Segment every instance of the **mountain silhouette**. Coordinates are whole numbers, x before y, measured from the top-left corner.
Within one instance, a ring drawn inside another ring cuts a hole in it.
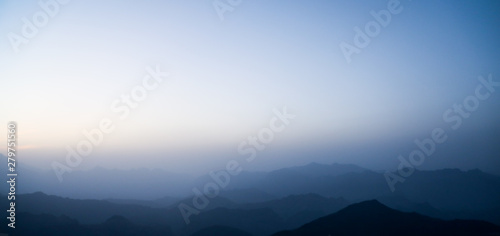
[[[417,235],[485,235],[500,234],[500,227],[493,224],[481,221],[467,220],[456,220],[448,221],[432,218],[415,213],[409,213],[397,211],[386,206],[375,200],[370,200],[348,206],[340,211],[318,219],[306,224],[299,228],[294,230],[278,232],[272,236],[299,236],[322,235]]]
[[[153,236],[173,236],[173,234],[168,226],[154,225],[156,226],[145,226],[137,225],[122,216],[113,216],[100,224],[84,225],[73,219],[66,216],[61,216],[57,217],[49,214],[44,214],[18,213],[16,216],[16,228],[12,229],[5,225],[0,226],[1,232],[6,232],[10,235],[15,236],[72,236],[88,236],[92,235],[105,236],[114,236],[118,235],[123,236],[140,236],[144,235]]]
[[[104,199],[107,201],[113,203],[127,205],[137,205],[155,208],[166,208],[179,201],[180,199],[172,197],[167,196],[158,199],[152,200],[145,200],[125,199],[113,199],[115,198],[109,199]]]
[[[292,167],[269,172],[244,172],[232,178],[229,186],[220,192],[219,196],[209,199],[210,203],[196,214],[190,216],[190,225],[186,225],[178,207],[181,202],[193,207],[193,196],[180,198],[167,196],[151,200],[139,200],[123,195],[124,199],[93,200],[75,199],[46,194],[39,192],[16,195],[16,213],[29,213],[39,216],[45,214],[55,217],[55,222],[61,221],[60,217],[67,217],[85,226],[98,226],[105,223],[110,219],[121,220],[123,225],[136,225],[154,228],[158,226],[169,227],[175,235],[187,236],[209,227],[222,226],[240,230],[255,235],[269,235],[278,231],[295,229],[307,223],[339,211],[353,202],[359,202],[371,199],[376,199],[385,205],[402,213],[416,213],[442,220],[465,219],[483,220],[500,225],[500,177],[488,174],[478,170],[462,171],[455,169],[449,169],[430,171],[415,171],[413,175],[404,182],[399,184],[395,192],[390,192],[382,173],[368,170],[356,166],[339,164],[327,165],[314,163],[304,166]],[[5,193],[0,199],[1,205],[8,205]],[[158,171],[157,175],[162,176],[164,172]],[[123,219],[127,219],[130,223],[123,223]],[[79,189],[77,182],[73,189]]]
[[[281,218],[285,220],[286,228],[294,228],[320,217],[333,213],[349,205],[348,201],[342,198],[328,198],[315,194],[305,194],[301,195],[291,195],[283,198],[259,203],[247,204],[241,206],[240,209],[254,209],[267,208],[271,209],[278,214]]]
[[[232,189],[224,191],[221,192],[220,196],[230,200],[236,203],[254,203],[268,201],[275,199],[276,199],[276,196],[274,196],[264,191],[254,188],[247,188],[245,189]]]
[[[190,235],[203,229],[214,226],[225,226],[241,230],[252,234],[253,235],[269,235],[279,230],[283,229],[284,225],[283,221],[275,212],[270,209],[265,208],[263,209],[256,209],[248,210],[234,209],[218,208],[214,210],[204,211],[197,216],[192,218],[190,223],[184,230],[182,235]]]

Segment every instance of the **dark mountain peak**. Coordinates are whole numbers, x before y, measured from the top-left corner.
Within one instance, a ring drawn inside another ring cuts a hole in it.
[[[373,200],[369,200],[353,204],[345,208],[346,210],[359,209],[357,208],[366,209],[373,209],[377,210],[382,209],[391,209],[378,201],[379,200],[374,199]]]
[[[388,207],[377,200],[369,200],[361,202],[350,205],[343,209],[338,212],[337,215],[341,215],[344,217],[348,216],[351,217],[356,217],[360,216],[367,217],[371,217],[379,215],[387,215],[392,213],[396,213],[397,211],[393,209]]]
[[[415,213],[407,213],[398,211],[388,207],[376,200],[370,200],[350,205],[336,213],[315,220],[293,231],[283,231],[274,235],[277,236],[335,235],[368,235],[376,233],[376,235],[481,235],[490,235],[493,233],[500,233],[500,227],[487,222],[466,220],[454,221],[448,221],[432,218]]]

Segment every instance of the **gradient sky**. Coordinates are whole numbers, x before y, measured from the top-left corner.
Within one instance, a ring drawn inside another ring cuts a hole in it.
[[[40,8],[36,1],[0,1],[0,95],[0,125],[14,119],[19,125],[19,138],[24,161],[38,167],[49,168],[52,161],[64,161],[66,145],[74,147],[83,137],[82,130],[96,128],[101,119],[107,117],[116,122],[116,128],[79,168],[86,168],[98,165],[117,168],[150,167],[189,171],[215,167],[237,156],[236,145],[266,126],[273,115],[273,108],[288,107],[297,117],[274,141],[252,168],[269,168],[313,161],[353,163],[375,168],[397,168],[397,154],[408,154],[413,148],[413,139],[428,137],[431,130],[437,127],[450,128],[442,119],[444,111],[473,93],[478,83],[477,77],[492,74],[495,80],[500,81],[500,27],[500,3],[496,1],[401,1],[403,11],[392,19],[360,54],[353,55],[351,63],[347,63],[339,47],[340,42],[353,43],[354,27],[362,28],[373,19],[369,12],[387,9],[387,0],[373,1],[245,1],[220,20],[210,1],[73,1],[61,7],[57,15],[15,54],[7,36],[9,32],[20,34],[24,17],[30,19]],[[449,132],[450,140],[436,156],[425,164],[430,168],[456,167],[465,168],[478,168],[500,173],[498,151],[500,94],[495,93],[478,108],[459,130]],[[110,109],[110,104],[138,84],[146,73],[145,67],[157,65],[173,74],[122,122]],[[5,143],[5,135],[1,135],[0,143]],[[0,151],[5,154],[5,147],[0,146]]]

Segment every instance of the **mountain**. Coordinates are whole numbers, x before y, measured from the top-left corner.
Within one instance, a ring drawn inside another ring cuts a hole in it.
[[[234,202],[239,203],[254,203],[268,201],[274,199],[276,199],[276,196],[270,194],[264,191],[254,188],[248,188],[244,189],[232,189],[224,191],[221,192],[220,196],[228,199]]]
[[[155,226],[142,226],[134,224],[125,218],[120,216],[115,216],[111,217],[101,224],[89,225],[82,225],[76,220],[63,215],[58,217],[48,214],[43,214],[39,215],[27,213],[18,213],[16,216],[16,229],[11,229],[4,225],[1,226],[2,232],[6,232],[10,235],[15,236],[17,235],[22,236],[65,236],[69,235],[76,236],[86,236],[90,235],[109,236],[121,235],[122,236],[139,236],[143,235],[154,236],[173,236],[173,234],[169,228],[169,227],[157,225]]]
[[[253,185],[244,187],[255,188],[281,198],[291,195],[297,195],[313,193],[326,197],[343,198],[351,202],[358,202],[371,199],[399,197],[409,202],[404,204],[393,204],[396,209],[406,211],[410,210],[442,218],[447,218],[478,219],[500,224],[500,213],[494,211],[500,208],[500,177],[477,170],[463,171],[456,169],[448,169],[429,171],[416,171],[402,183],[398,183],[395,192],[391,192],[383,174],[372,171],[354,167],[355,172],[329,174],[320,171],[324,169],[337,169],[330,166],[345,166],[339,164],[329,165],[311,164],[306,166],[288,168],[270,172]],[[346,169],[353,168],[346,165]],[[419,206],[415,204],[425,204]]]
[[[378,196],[382,193],[385,194],[390,193],[384,178],[382,174],[365,169],[354,165],[340,164],[334,164],[328,165],[324,164],[313,163],[306,165],[280,169],[263,174],[261,172],[253,182],[249,181],[240,181],[240,176],[236,176],[234,182],[238,183],[245,182],[250,185],[237,185],[241,188],[254,188],[278,197],[283,197],[291,195],[314,193],[324,196],[341,197],[354,201],[368,199],[372,199]],[[254,176],[249,173],[245,178]]]
[[[352,164],[342,164],[336,163],[329,165],[312,162],[312,163],[302,166],[292,167],[274,171],[275,172],[286,171],[290,171],[302,174],[308,176],[312,177],[329,176],[337,176],[349,173],[359,173],[368,170]]]
[[[377,196],[384,195],[391,193],[386,183],[383,175],[379,173],[367,170],[360,172],[350,172],[337,175],[335,174],[318,175],[320,174],[308,175],[306,170],[298,171],[291,169],[284,169],[270,172],[258,183],[253,187],[279,197],[283,197],[291,195],[314,193],[324,196],[333,197],[342,197],[351,201],[356,201],[376,198]]]
[[[209,201],[208,205],[202,210],[204,211],[210,210],[221,207],[226,208],[237,208],[239,205],[228,199],[218,196],[220,197],[211,198],[207,198]],[[172,205],[172,207],[176,209],[179,204],[183,203],[189,206],[193,206],[193,199],[194,195],[189,197],[181,200]]]
[[[296,228],[317,218],[334,213],[353,202],[359,202],[371,199],[376,199],[390,207],[403,212],[414,212],[424,215],[445,220],[458,219],[470,219],[483,220],[500,225],[500,177],[485,173],[478,170],[464,171],[452,169],[429,171],[416,171],[403,183],[399,183],[394,193],[389,190],[383,174],[349,165],[324,165],[314,163],[306,166],[292,167],[270,172],[245,172],[232,178],[229,186],[220,192],[219,197],[209,198],[210,202],[206,208],[190,216],[191,223],[187,226],[178,208],[179,202],[193,207],[193,197],[177,198],[166,197],[151,201],[130,199],[126,200],[109,199],[105,200],[81,200],[49,195],[40,192],[17,195],[16,208],[18,213],[27,212],[34,214],[48,214],[58,217],[67,216],[83,224],[97,225],[116,215],[123,216],[134,224],[151,226],[156,225],[170,226],[174,234],[190,235],[210,226],[224,226],[236,228],[255,235]],[[270,227],[260,222],[255,222],[256,226],[243,228],[239,221],[251,220],[246,217],[264,209],[268,214],[268,219],[277,225]],[[0,197],[0,205],[8,205],[5,195]],[[235,188],[230,186],[236,183],[245,183]],[[343,166],[351,172],[341,171]],[[78,190],[79,184],[68,190],[74,189]],[[207,224],[196,219],[206,219]],[[104,188],[104,184],[96,190]],[[27,180],[19,178],[20,182]],[[158,193],[164,190],[154,190]]]
[[[103,222],[115,215],[123,216],[138,224],[174,224],[183,222],[182,218],[177,211],[165,209],[159,209],[135,205],[129,205],[117,204],[102,200],[83,200],[64,198],[45,194],[40,192],[30,194],[21,194],[16,196],[16,212],[28,212],[32,214],[49,214],[58,217],[64,215],[75,219],[84,224],[98,224]],[[2,198],[3,204],[7,205],[6,198]]]
[[[320,164],[315,162],[302,166],[297,166],[279,169],[269,172],[242,172],[238,175],[231,178],[231,182],[225,189],[225,191],[236,189],[252,189],[252,191],[258,190],[275,197],[283,197],[292,194],[299,194],[310,193],[302,189],[310,185],[311,185],[313,180],[325,177],[330,178],[350,173],[361,173],[367,170],[352,164]],[[213,182],[213,179],[206,175],[199,177],[195,182],[195,185],[201,189],[203,185],[209,182]],[[292,188],[296,186],[299,188]]]
[[[150,199],[156,199],[168,196],[182,197],[191,194],[191,189],[193,178],[186,175],[174,173],[159,169],[134,169],[128,170],[108,169],[97,167],[90,170],[75,170],[70,173],[64,174],[62,182],[59,181],[53,171],[36,171],[25,168],[21,164],[18,170],[19,176],[17,194],[30,193],[39,191],[54,195],[74,198],[77,199],[117,199],[122,198],[143,200]]]
[[[436,218],[449,219],[454,219],[454,216],[446,213],[437,209],[428,203],[426,202],[420,203],[411,201],[404,197],[399,195],[393,194],[395,195],[390,195],[379,197],[376,200],[385,205],[391,208],[396,209],[400,211],[407,212],[415,212],[424,215]]]
[[[191,222],[183,231],[181,235],[190,235],[203,229],[214,226],[224,226],[237,229],[256,235],[269,235],[279,230],[283,229],[284,223],[282,219],[273,211],[265,208],[248,210],[236,209],[219,208],[207,211],[203,211],[195,217],[191,217]]]
[[[157,225],[170,226],[171,230],[177,235],[189,235],[210,226],[222,225],[240,229],[252,233],[256,232],[262,235],[261,233],[270,234],[282,228],[283,222],[281,218],[270,209],[255,209],[243,210],[220,208],[222,206],[236,208],[237,205],[226,199],[219,197],[210,200],[210,204],[207,208],[203,209],[199,215],[191,216],[191,223],[186,225],[177,206],[179,202],[173,205],[169,208],[154,208],[137,205],[132,205],[111,203],[104,200],[82,200],[65,198],[38,193],[17,195],[16,207],[16,212],[21,213],[27,212],[34,215],[48,214],[58,217],[67,216],[72,218],[83,224],[90,225],[98,225],[117,215],[124,217],[134,224],[150,227]],[[192,198],[187,198],[182,201],[192,206]],[[7,205],[6,197],[1,197],[2,204]]]
[[[169,207],[180,200],[180,199],[173,197],[166,196],[158,199],[152,200],[145,200],[125,199],[106,199],[104,200],[113,203],[127,205],[137,205],[155,208],[165,208]]]
[[[328,198],[315,194],[305,194],[303,195],[293,195],[283,198],[259,203],[247,204],[241,206],[240,209],[258,209],[267,208],[271,209],[283,219],[285,220],[285,228],[295,228],[312,220],[335,212],[349,205],[349,202],[342,198]]]
[[[173,234],[169,227],[161,226],[163,225],[142,226],[136,225],[127,219],[121,216],[113,216],[101,224],[88,227],[91,230],[89,231],[96,232],[91,235],[96,235],[100,232],[108,233],[108,235],[133,236],[145,235],[172,236]]]
[[[464,171],[449,169],[429,171],[416,171],[402,183],[397,183],[395,193],[391,192],[383,174],[352,165],[340,164],[324,164],[312,163],[307,165],[285,168],[269,172],[244,172],[231,178],[230,184],[220,192],[220,196],[237,204],[262,202],[285,197],[291,195],[300,195],[312,193],[326,197],[343,198],[351,202],[356,202],[384,197],[399,196],[413,203],[427,203],[428,209],[433,208],[439,211],[468,216],[477,216],[500,208],[500,177],[482,172],[478,170]],[[112,203],[131,204],[153,207],[168,207],[186,196],[192,195],[193,186],[203,190],[205,184],[214,181],[207,174],[195,180],[160,170],[109,170],[98,168],[88,171],[76,171],[66,175],[63,183],[58,183],[53,172],[41,173],[20,170],[19,186],[17,193],[33,192],[43,190],[47,193],[80,199],[107,199]],[[500,223],[500,217],[489,214],[483,219]],[[151,201],[142,199],[158,199],[165,196],[175,196],[175,197]],[[118,200],[125,197],[130,200]]]
[[[496,225],[482,221],[464,220],[458,220],[448,221],[432,218],[415,213],[408,213],[397,211],[386,206],[375,200],[371,200],[348,206],[336,213],[315,220],[295,230],[283,231],[274,234],[274,236],[299,236],[322,235],[390,235],[473,235],[477,236],[486,235],[500,234],[500,227]]]
[[[500,207],[500,177],[482,172],[483,171],[477,170],[461,171],[457,169],[445,169],[433,171],[415,171],[415,173],[396,189],[395,194],[400,194],[412,201],[417,202],[427,202],[433,206],[443,210],[454,211],[485,210],[494,207]]]

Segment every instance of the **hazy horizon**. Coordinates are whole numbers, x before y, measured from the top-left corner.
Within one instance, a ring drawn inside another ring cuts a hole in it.
[[[19,53],[14,51],[8,37],[0,45],[2,51],[0,77],[9,79],[8,86],[0,87],[0,92],[5,98],[0,105],[7,116],[1,116],[0,124],[11,120],[19,122],[20,151],[25,162],[47,170],[53,161],[64,162],[68,146],[73,148],[85,137],[81,131],[95,129],[103,118],[109,118],[115,127],[81,164],[81,169],[96,166],[124,168],[155,167],[177,169],[181,166],[188,171],[203,172],[239,155],[237,149],[239,144],[265,127],[273,115],[273,109],[289,108],[296,117],[284,132],[280,132],[249,168],[274,168],[315,161],[326,163],[340,162],[362,165],[376,169],[395,169],[398,163],[397,155],[408,155],[413,148],[413,139],[426,139],[434,128],[443,127],[450,138],[420,168],[479,168],[489,172],[500,173],[497,142],[500,95],[492,93],[457,130],[449,129],[451,123],[443,122],[443,113],[475,92],[479,76],[500,81],[498,66],[500,49],[496,45],[500,36],[497,27],[487,22],[500,22],[495,10],[497,2],[475,3],[464,1],[420,2],[400,1],[399,14],[393,14],[390,21],[359,54],[353,53],[348,64],[339,46],[342,42],[353,44],[355,29],[375,19],[369,12],[387,9],[387,0],[368,3],[319,1],[313,4],[290,3],[285,6],[259,1],[245,2],[225,14],[222,22],[209,2],[202,4],[153,1],[135,4],[112,2],[101,3],[72,1],[61,6],[56,15],[26,44],[18,45]],[[129,113],[125,120],[119,118],[125,112],[112,110],[113,102],[139,85],[148,71],[144,68],[157,66],[170,75]],[[2,18],[0,29],[5,33],[22,34],[23,17],[28,18],[41,8],[36,2],[20,4],[1,0]],[[322,157],[291,155],[289,150],[317,151]]]

